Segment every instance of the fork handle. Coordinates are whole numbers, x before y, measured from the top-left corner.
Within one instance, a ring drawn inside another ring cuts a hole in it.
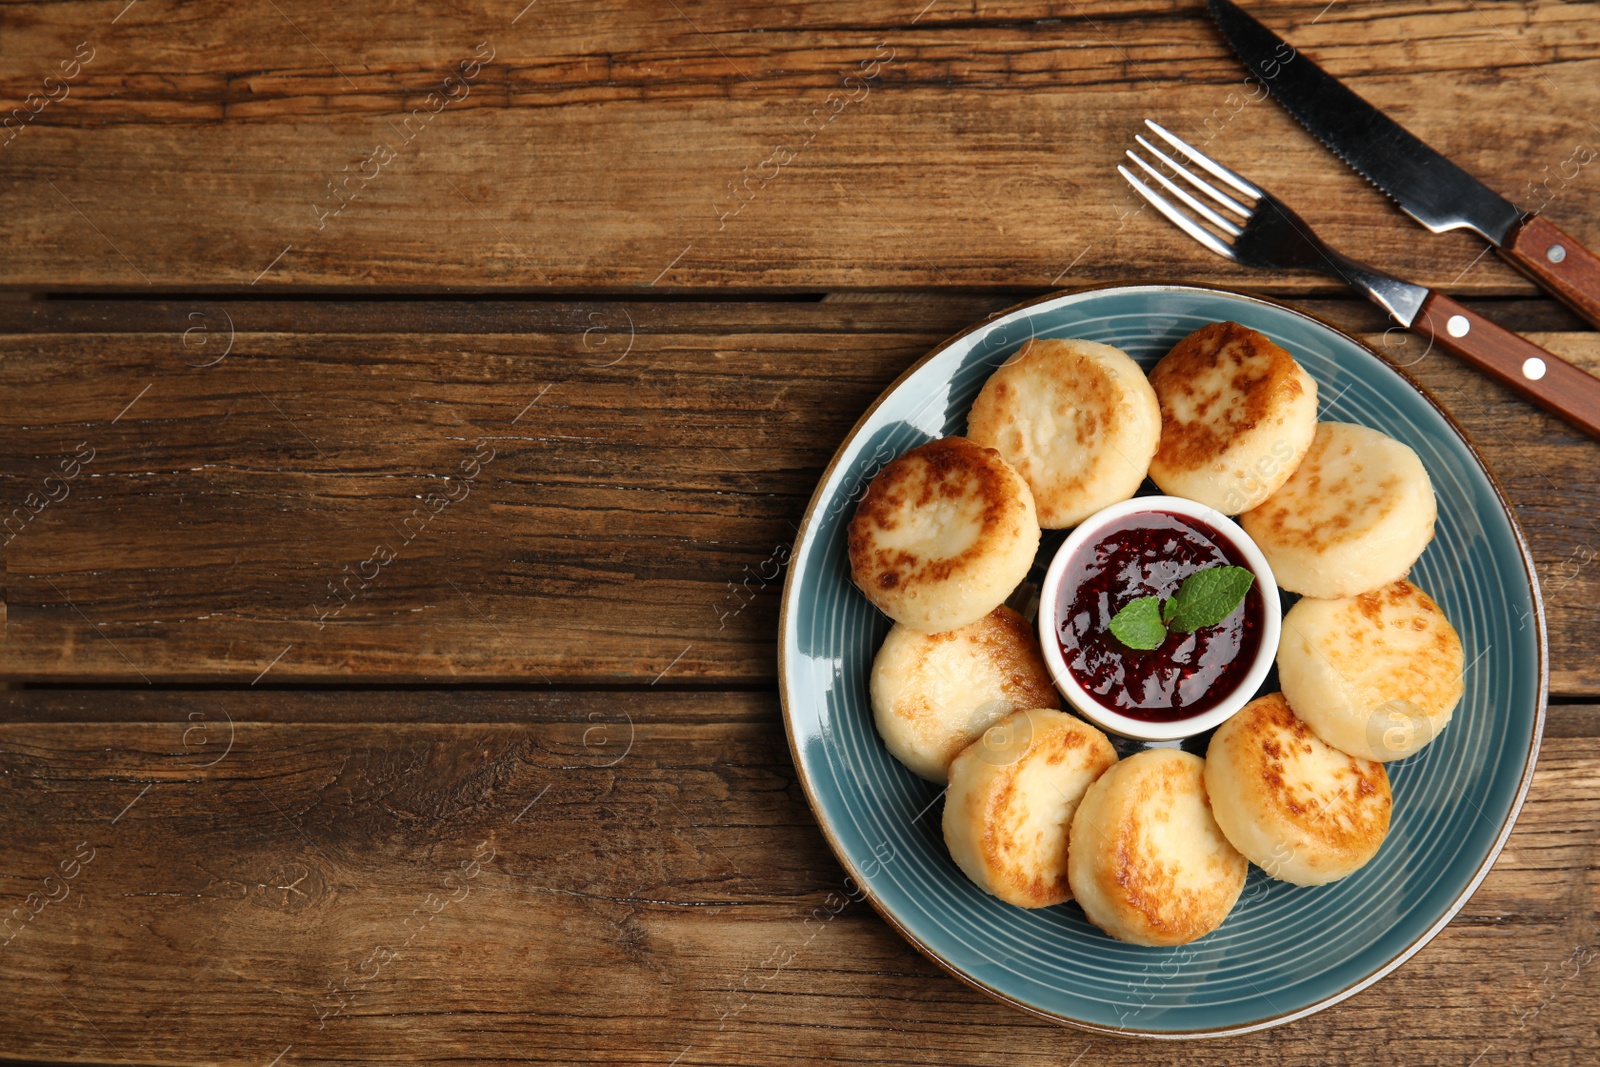
[[[1535,216],[1520,224],[1501,249],[1501,255],[1595,325],[1600,325],[1600,259],[1575,239],[1541,217]]]
[[[1600,379],[1496,324],[1437,291],[1430,291],[1410,327],[1520,395],[1557,415],[1594,438],[1600,439]]]

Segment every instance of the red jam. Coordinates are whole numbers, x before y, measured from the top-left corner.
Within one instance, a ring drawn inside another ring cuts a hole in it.
[[[1131,718],[1155,722],[1171,722],[1208,712],[1234,693],[1250,670],[1259,652],[1265,609],[1258,582],[1252,585],[1241,606],[1219,624],[1189,633],[1171,632],[1158,648],[1144,652],[1125,647],[1108,629],[1111,618],[1131,601],[1147,596],[1172,597],[1186,577],[1202,569],[1219,565],[1250,566],[1229,538],[1202,521],[1168,512],[1152,511],[1128,515],[1109,524],[1069,559],[1061,583],[1057,632],[1064,660],[1076,683],[1106,707]]]

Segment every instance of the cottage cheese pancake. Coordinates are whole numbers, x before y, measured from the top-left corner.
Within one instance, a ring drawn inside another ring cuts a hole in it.
[[[1258,506],[1287,481],[1310,448],[1317,426],[1317,390],[1315,382],[1284,349],[1259,332],[1231,322],[1212,323],[1183,338],[1152,370],[1149,380],[1160,402],[1162,421],[1160,444],[1150,466],[1150,476],[1165,493],[1193,499],[1231,516]]]
[[[877,653],[870,678],[870,695],[876,726],[888,750],[914,773],[933,781],[945,783],[949,762],[997,721],[1020,709],[1059,707],[1059,695],[1053,685],[1032,627],[1012,609],[1002,606],[975,622],[951,631],[928,634],[896,624]]]
[[[1432,741],[1447,724],[1463,694],[1464,654],[1460,638],[1438,604],[1410,581],[1400,580],[1370,593],[1339,600],[1302,599],[1284,618],[1277,662],[1284,695],[1296,712],[1322,740],[1354,756],[1385,762],[1410,756]]]
[[[1147,474],[1161,431],[1160,409],[1151,386],[1137,363],[1118,348],[1085,340],[1033,339],[989,378],[969,412],[968,433],[973,440],[997,449],[1031,486],[1041,527],[1052,529],[1072,527],[1107,505],[1132,497]]]
[[[1078,804],[1088,787],[1118,759],[1106,735],[1080,720],[1056,710],[1034,709],[1014,712],[965,749],[952,763],[943,819],[944,836],[954,860],[975,883],[1006,902],[1028,909],[1063,903],[1072,897],[1067,875],[1069,831]]]
[[[1389,830],[1392,802],[1389,782],[1383,764],[1351,756],[1323,742],[1297,717],[1281,693],[1258,697],[1217,729],[1208,747],[1204,777],[1216,821],[1236,849],[1274,878],[1300,885],[1319,885],[1345,877],[1362,867],[1377,853]]]
[[[1069,844],[1068,869],[1070,888],[1090,921],[1118,940],[1149,946],[1179,945],[1201,938],[1222,924],[1243,890],[1248,863],[1222,833],[1213,817],[1204,782],[1204,760],[1176,749],[1150,749],[1134,754],[1106,771],[1087,791],[1074,816]]]
[[[856,511],[848,531],[848,549],[853,580],[868,599],[897,622],[916,630],[939,633],[977,621],[1002,603],[1026,575],[1039,545],[1040,531],[1029,487],[996,451],[960,437],[946,437],[915,448],[888,464],[873,480]]]
[[[1320,423],[1309,452],[1286,483],[1258,507],[1241,515],[1238,522],[1264,552],[1280,586],[1287,590],[1318,598],[1342,598],[1374,590],[1405,576],[1435,534],[1436,500],[1428,474],[1413,449],[1375,430],[1352,424]]]

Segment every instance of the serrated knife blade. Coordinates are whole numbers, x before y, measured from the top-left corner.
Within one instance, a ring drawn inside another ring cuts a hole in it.
[[[1483,236],[1509,261],[1594,323],[1600,324],[1600,257],[1541,217],[1525,217],[1519,209],[1377,109],[1229,0],[1206,0],[1210,14],[1230,46],[1277,101],[1327,147],[1396,202],[1409,215],[1434,233],[1467,227]]]

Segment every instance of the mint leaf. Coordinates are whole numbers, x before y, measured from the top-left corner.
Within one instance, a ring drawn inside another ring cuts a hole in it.
[[[1156,649],[1166,637],[1166,628],[1162,622],[1160,597],[1150,596],[1137,599],[1124,606],[1110,621],[1109,628],[1113,635],[1127,647],[1142,650]]]
[[[1177,600],[1174,598],[1170,598],[1163,603],[1161,614],[1161,621],[1165,624],[1170,623],[1177,609]]]
[[[1245,568],[1233,566],[1219,566],[1198,571],[1184,580],[1177,593],[1169,602],[1170,611],[1162,614],[1172,629],[1181,632],[1190,632],[1222,622],[1241,604],[1255,580],[1253,573]]]

